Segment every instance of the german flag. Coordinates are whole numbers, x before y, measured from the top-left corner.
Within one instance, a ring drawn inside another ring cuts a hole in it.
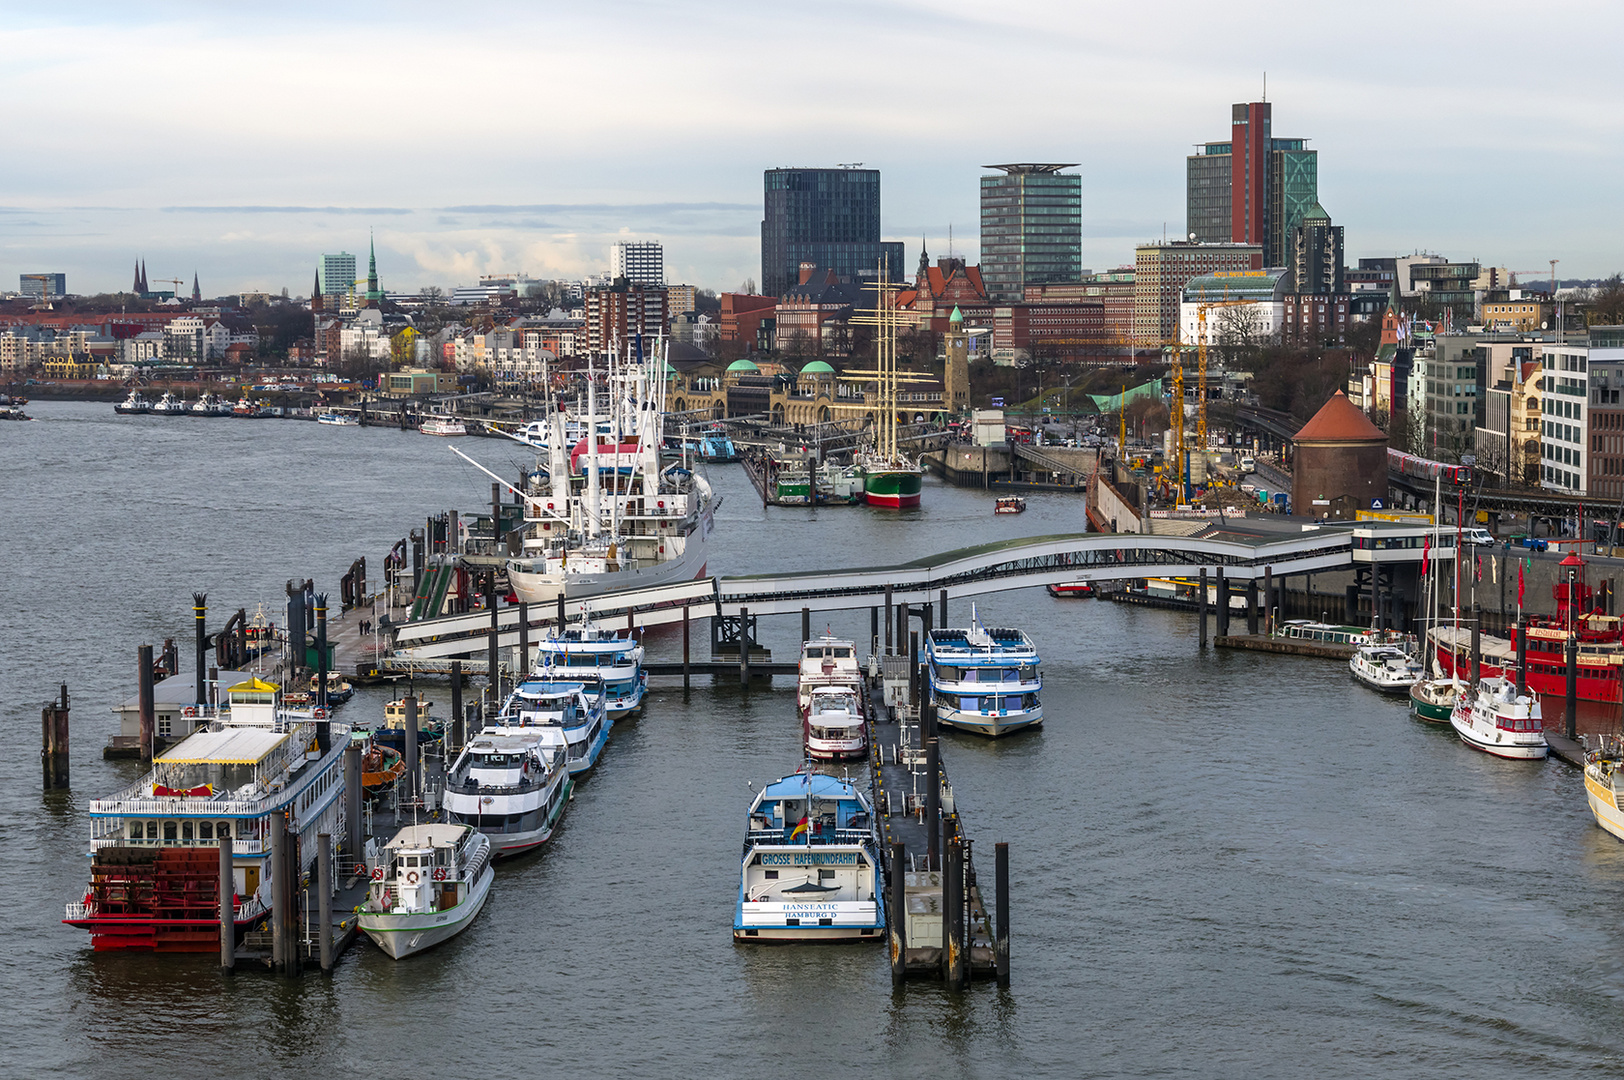
[[[809,816],[803,816],[792,831],[790,838],[792,842],[804,833],[809,833]]]

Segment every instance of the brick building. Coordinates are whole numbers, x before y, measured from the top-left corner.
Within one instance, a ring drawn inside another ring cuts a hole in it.
[[[664,333],[667,319],[667,293],[664,286],[646,286],[634,283],[625,278],[617,278],[611,285],[588,290],[585,297],[586,349],[592,356],[606,356],[616,351],[623,356],[630,354],[632,339],[640,333],[647,341],[645,348],[652,347],[652,341]]]
[[[1139,245],[1136,250],[1133,338],[1142,345],[1151,346],[1174,339],[1178,329],[1181,293],[1191,279],[1222,271],[1259,270],[1263,269],[1263,248],[1258,244],[1172,241]]]

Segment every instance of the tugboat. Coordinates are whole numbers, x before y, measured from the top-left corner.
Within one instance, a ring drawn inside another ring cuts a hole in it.
[[[358,927],[392,958],[399,960],[437,945],[463,931],[482,910],[494,877],[489,839],[468,825],[424,824],[403,827],[384,847],[380,856],[367,859],[371,884],[368,897],[358,915]]]
[[[1549,748],[1543,733],[1543,723],[1539,699],[1531,693],[1519,690],[1513,681],[1496,677],[1481,679],[1475,689],[1460,694],[1451,715],[1451,723],[1462,742],[1471,747],[1499,757],[1518,760],[1538,760],[1547,757]]]
[[[113,406],[115,413],[123,415],[142,415],[150,413],[154,406],[137,390],[132,390],[125,400]]]
[[[741,943],[883,941],[886,926],[882,874],[878,858],[878,833],[871,805],[855,786],[837,778],[807,771],[778,779],[757,794],[750,807],[742,860],[741,884],[735,912],[733,939]]]

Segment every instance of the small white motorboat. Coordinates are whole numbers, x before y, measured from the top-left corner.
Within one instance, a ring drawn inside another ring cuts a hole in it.
[[[1544,736],[1541,708],[1537,697],[1525,690],[1520,692],[1512,680],[1495,677],[1482,679],[1475,689],[1464,690],[1459,694],[1451,716],[1451,723],[1460,739],[1469,746],[1502,758],[1525,760],[1544,759],[1550,750]]]
[[[380,948],[397,960],[435,946],[466,929],[485,904],[494,876],[489,838],[468,825],[434,823],[403,827],[367,865],[372,884],[358,917],[358,925]]]
[[[1384,693],[1407,693],[1410,687],[1423,677],[1425,672],[1421,663],[1400,647],[1393,645],[1366,645],[1358,648],[1348,664],[1355,678],[1365,685]]]

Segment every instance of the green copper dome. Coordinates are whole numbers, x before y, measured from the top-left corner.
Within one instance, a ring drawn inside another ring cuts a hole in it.
[[[835,372],[831,365],[826,362],[819,360],[815,360],[805,365],[801,370],[801,374],[816,374],[820,375],[824,374],[833,375]]]
[[[740,359],[728,365],[727,372],[737,372],[741,373],[758,372],[759,368],[755,363],[747,359]]]

